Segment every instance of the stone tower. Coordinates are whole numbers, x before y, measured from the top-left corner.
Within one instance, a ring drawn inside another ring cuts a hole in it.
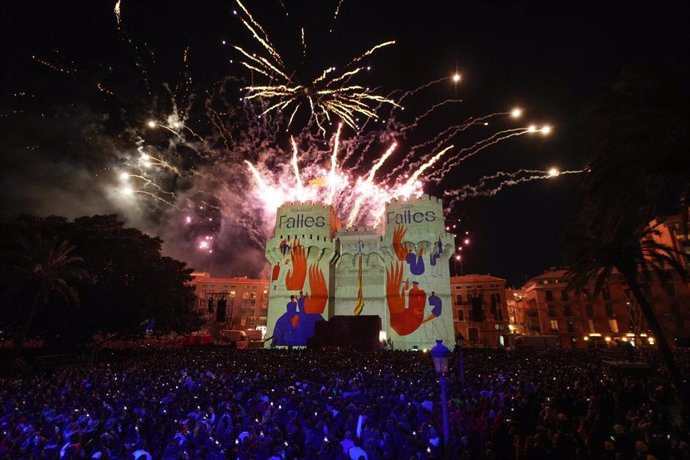
[[[418,199],[394,200],[387,205],[381,224],[375,228],[358,228],[339,230],[339,222],[331,207],[317,204],[288,203],[277,210],[275,235],[267,242],[266,255],[272,267],[268,319],[268,335],[273,337],[276,345],[306,345],[306,340],[313,334],[315,322],[329,319],[334,315],[379,315],[386,336],[392,340],[395,348],[431,348],[439,338],[451,344],[454,336],[448,260],[454,249],[454,237],[446,232],[441,199],[422,194]]]

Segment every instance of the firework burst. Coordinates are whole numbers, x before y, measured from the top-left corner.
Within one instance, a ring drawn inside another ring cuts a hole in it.
[[[260,98],[268,102],[268,106],[261,115],[276,112],[290,113],[287,123],[289,129],[299,110],[303,108],[310,113],[309,120],[313,121],[321,135],[326,135],[326,128],[336,117],[353,129],[358,129],[357,117],[378,119],[377,108],[382,105],[399,106],[396,102],[365,87],[350,82],[369,67],[362,64],[363,60],[382,48],[396,44],[393,40],[377,44],[349,61],[339,72],[332,66],[325,68],[319,75],[304,82],[298,82],[286,67],[283,59],[265,31],[241,2],[237,1],[242,13],[240,19],[262,50],[263,54],[251,53],[237,45],[233,45],[240,55],[240,64],[252,72],[266,78],[266,84],[246,86],[246,101]],[[306,53],[306,45],[304,29],[300,30],[303,58]]]

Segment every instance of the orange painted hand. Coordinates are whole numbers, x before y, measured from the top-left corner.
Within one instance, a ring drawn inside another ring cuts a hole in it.
[[[393,236],[393,247],[399,261],[406,261],[407,255],[409,251],[407,247],[403,242],[403,240],[407,230],[407,228],[401,225],[398,225],[395,230]]]
[[[306,296],[304,303],[304,309],[306,314],[323,314],[328,300],[328,289],[325,278],[322,271],[316,263],[310,265],[309,270],[309,283],[311,291],[311,294]]]
[[[403,313],[405,309],[405,293],[406,287],[403,288],[401,293],[401,288],[403,272],[403,264],[393,263],[391,266],[390,270],[386,269],[386,297],[389,311],[391,315]]]
[[[292,269],[288,271],[286,278],[286,290],[302,290],[305,281],[307,264],[306,261],[306,254],[304,249],[299,240],[297,240],[290,250],[292,265]]]

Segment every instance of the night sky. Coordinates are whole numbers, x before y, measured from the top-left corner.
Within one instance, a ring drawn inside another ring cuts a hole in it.
[[[688,2],[358,2],[345,0],[335,22],[332,15],[338,2],[284,2],[285,10],[279,1],[245,3],[289,62],[300,62],[299,29],[305,27],[309,57],[294,67],[298,74],[312,74],[329,65],[342,65],[342,61],[379,42],[394,39],[397,44],[374,55],[366,81],[386,93],[396,89],[411,89],[459,70],[463,76],[462,84],[435,85],[427,94],[431,101],[460,97],[464,102],[442,113],[416,135],[432,134],[458,119],[507,110],[517,105],[525,110],[525,120],[553,125],[551,137],[522,137],[494,146],[454,170],[439,186],[424,189],[435,196],[496,171],[513,171],[521,168],[574,170],[584,168],[586,134],[580,130],[583,104],[616,79],[623,67],[642,64],[688,66]],[[122,26],[135,45],[126,43],[116,29],[112,1],[50,2],[10,1],[1,3],[2,30],[0,191],[2,220],[10,220],[22,213],[74,216],[119,212],[128,223],[167,239],[167,252],[215,275],[257,275],[256,267],[243,274],[237,250],[226,250],[205,258],[189,255],[177,244],[170,228],[160,229],[164,212],[153,207],[130,212],[115,205],[97,185],[112,178],[113,151],[122,151],[129,141],[124,127],[143,122],[163,106],[163,97],[144,97],[147,91],[133,55],[149,56],[146,46],[154,52],[155,64],[145,59],[153,95],[162,94],[163,82],[173,86],[192,75],[195,91],[201,95],[204,86],[229,75],[247,79],[247,72],[237,65],[238,55],[222,42],[254,46],[234,14],[235,2],[140,2],[122,1]],[[508,187],[494,197],[469,199],[458,204],[449,218],[460,235],[468,231],[472,242],[463,252],[463,273],[487,273],[506,278],[511,285],[521,285],[526,279],[560,263],[563,232],[576,215],[579,174]],[[261,251],[240,233],[234,235],[237,242],[252,245],[258,265]],[[70,71],[67,75],[32,59],[32,55]],[[98,81],[106,81],[113,96],[97,90]],[[181,64],[185,46],[189,46],[189,68]],[[405,108],[423,111],[424,100]]]

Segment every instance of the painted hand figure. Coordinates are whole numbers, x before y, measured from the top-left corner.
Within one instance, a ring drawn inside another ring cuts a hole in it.
[[[390,323],[393,330],[398,334],[402,336],[408,335],[417,330],[422,323],[426,301],[426,295],[425,291],[419,288],[417,282],[413,281],[411,290],[409,279],[402,283],[403,271],[404,273],[403,264],[393,263],[390,268],[386,270],[386,291],[387,301],[390,317]],[[406,309],[405,302],[405,295],[408,290],[409,305]]]
[[[408,229],[404,226],[398,225],[393,235],[393,245],[394,251],[399,261],[407,262],[410,268],[410,272],[415,275],[420,275],[424,273],[425,269],[423,257],[424,250],[421,247],[416,254],[410,252],[407,244],[402,242]]]
[[[300,240],[297,240],[290,250],[292,269],[287,273],[285,286],[287,290],[292,290],[297,291],[302,289],[305,281],[307,265],[306,257],[306,253],[303,247],[300,243]]]

